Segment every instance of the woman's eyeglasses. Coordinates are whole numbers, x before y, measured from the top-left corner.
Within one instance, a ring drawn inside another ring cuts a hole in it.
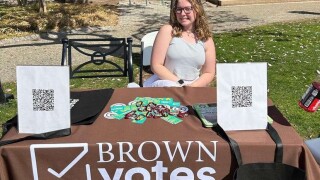
[[[175,13],[180,14],[181,14],[183,10],[185,13],[186,14],[188,14],[192,12],[193,8],[191,5],[190,7],[186,7],[182,8],[179,7],[175,9]]]

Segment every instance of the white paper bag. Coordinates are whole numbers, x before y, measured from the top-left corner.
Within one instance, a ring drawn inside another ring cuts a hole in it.
[[[217,111],[218,123],[225,131],[234,130],[249,130],[266,129],[267,125],[267,63],[217,63]]]
[[[65,66],[17,66],[17,90],[18,112],[18,125],[19,133],[43,133],[68,128],[70,128],[70,99],[69,76],[69,67]]]

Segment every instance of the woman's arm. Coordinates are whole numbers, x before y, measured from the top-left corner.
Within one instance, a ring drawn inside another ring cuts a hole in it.
[[[167,51],[170,43],[172,39],[172,26],[170,25],[165,25],[160,28],[160,29],[156,37],[153,47],[151,58],[151,69],[155,75],[156,74],[160,79],[165,80],[170,80],[176,82],[180,79],[179,78],[169,71],[164,65]]]
[[[201,70],[201,74],[199,78],[197,80],[187,86],[198,87],[204,87],[209,85],[215,76],[216,64],[216,55],[215,46],[212,38],[209,38],[205,43],[205,62]]]

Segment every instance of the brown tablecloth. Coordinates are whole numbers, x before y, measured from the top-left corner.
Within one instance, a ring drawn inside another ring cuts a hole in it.
[[[84,125],[72,126],[72,134],[68,136],[46,140],[29,140],[4,146],[0,148],[1,157],[0,162],[0,175],[2,180],[41,179],[51,180],[60,177],[64,179],[144,179],[177,179],[177,177],[185,177],[182,179],[205,179],[210,176],[216,179],[232,179],[233,172],[237,167],[236,161],[231,155],[229,145],[210,128],[204,128],[198,118],[194,115],[194,111],[190,108],[188,117],[184,117],[181,123],[174,125],[159,118],[155,119],[148,119],[142,124],[136,124],[127,119],[119,120],[104,118],[103,113],[110,111],[110,105],[117,103],[128,103],[138,97],[171,97],[176,101],[180,101],[182,105],[190,106],[195,103],[216,102],[216,88],[195,88],[185,87],[183,88],[160,88],[116,89],[107,105],[96,121],[91,125]],[[268,115],[274,119],[273,127],[278,131],[284,145],[283,163],[305,169],[309,180],[320,180],[320,169],[305,145],[303,140],[272,103],[268,102]],[[239,143],[244,163],[259,162],[273,162],[275,149],[275,144],[266,132],[262,130],[255,131],[233,131],[227,133]],[[14,128],[7,133],[3,139],[10,139],[23,136]]]

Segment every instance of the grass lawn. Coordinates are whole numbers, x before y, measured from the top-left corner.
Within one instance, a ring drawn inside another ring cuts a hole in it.
[[[320,133],[320,112],[310,113],[303,110],[298,106],[298,101],[311,83],[315,80],[318,75],[316,70],[320,70],[320,19],[310,20],[295,22],[279,23],[233,32],[213,35],[216,46],[218,63],[233,62],[268,62],[268,96],[280,110],[302,137],[306,139],[318,137]],[[100,79],[83,79],[71,80],[70,89],[89,89],[113,87],[114,88],[127,86],[127,78],[102,78]],[[16,100],[0,105],[0,123],[4,122],[16,114]],[[16,84],[14,82],[2,84],[6,93],[12,93],[16,96]],[[137,78],[138,76],[139,54],[134,54],[134,69]]]

